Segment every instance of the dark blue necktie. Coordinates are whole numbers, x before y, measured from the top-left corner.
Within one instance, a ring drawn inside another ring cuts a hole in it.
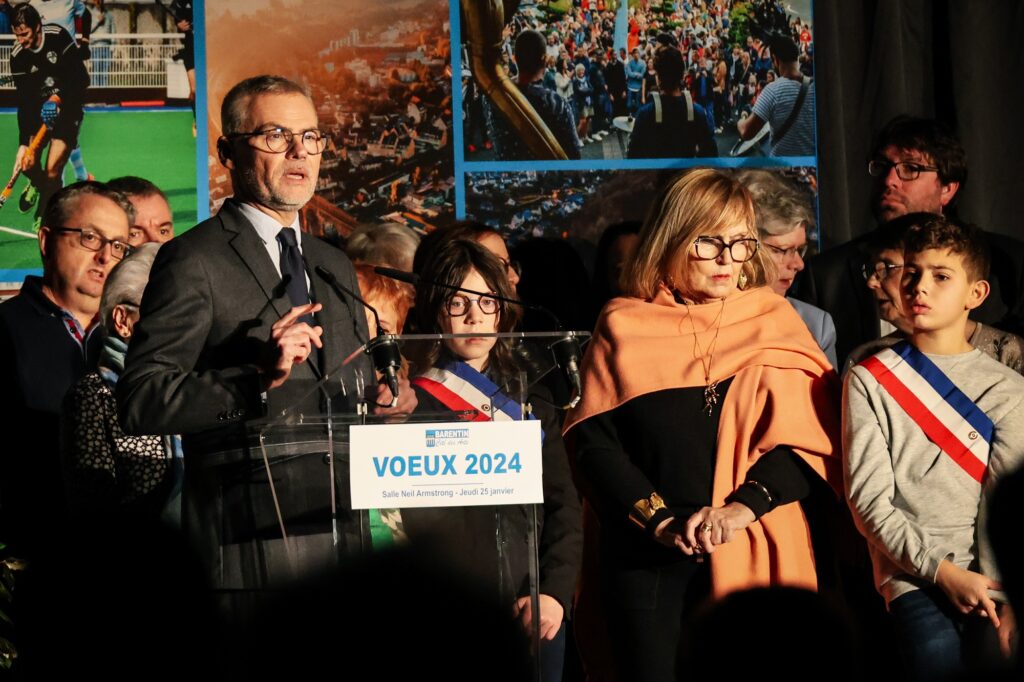
[[[310,302],[307,286],[304,266],[294,230],[289,227],[283,227],[277,237],[281,249],[280,258],[280,268],[282,278],[285,282],[285,288],[291,303],[293,307],[305,305]],[[299,319],[311,325],[315,324],[312,315],[306,315]]]

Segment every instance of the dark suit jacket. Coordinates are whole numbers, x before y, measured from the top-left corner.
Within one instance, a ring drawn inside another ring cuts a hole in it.
[[[182,510],[184,530],[208,564],[215,587],[256,589],[291,577],[262,455],[245,421],[298,406],[287,421],[299,421],[297,414],[318,415],[325,406],[315,386],[318,373],[331,372],[368,338],[365,315],[356,301],[340,298],[313,271],[322,265],[353,291],[359,291],[351,264],[343,253],[310,235],[303,235],[302,249],[311,283],[311,299],[324,305],[316,320],[323,328],[323,350],[292,370],[289,380],[262,400],[258,367],[265,362],[271,325],[291,308],[287,294],[259,236],[235,204],[228,201],[217,215],[163,246],[153,266],[126,361],[126,370],[117,385],[117,399],[125,431],[137,434],[182,434],[187,468]],[[322,567],[334,559],[330,536],[330,477],[322,446],[324,435],[318,427],[275,428],[273,439],[312,441],[298,450],[275,446],[270,449],[274,485],[287,533],[299,558],[298,573]],[[347,509],[347,474],[337,466],[339,508]],[[352,366],[337,374],[352,394]],[[335,413],[348,408],[342,398],[332,404]],[[331,393],[339,391],[334,380]]]
[[[808,259],[790,294],[794,297],[823,309],[831,315],[836,326],[838,367],[842,367],[851,351],[860,345],[881,337],[877,304],[873,294],[867,287],[862,268],[868,258],[867,245],[870,233]],[[991,271],[989,279],[991,291],[985,302],[970,315],[971,319],[1019,334],[1024,285],[1024,243],[1005,235],[990,232],[985,234],[990,243]]]

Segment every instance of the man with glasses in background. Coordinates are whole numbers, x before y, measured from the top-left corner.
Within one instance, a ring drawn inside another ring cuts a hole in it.
[[[967,176],[966,152],[949,127],[935,120],[900,115],[885,125],[877,136],[867,169],[874,180],[873,208],[880,226],[908,213],[923,212],[952,215]],[[895,327],[881,316],[875,294],[865,285],[864,266],[874,267],[878,263],[869,263],[869,244],[879,228],[808,260],[792,291],[795,297],[824,309],[832,315],[837,329],[837,355],[841,367],[855,347],[895,331]],[[991,293],[982,305],[972,312],[971,318],[1012,332],[1019,328],[1022,282],[1024,271],[1024,244],[1008,236],[988,232],[992,256]]]
[[[331,529],[332,469],[327,458],[319,454],[272,462],[273,476],[269,481],[259,448],[247,449],[245,421],[291,409],[292,419],[324,413],[327,387],[317,387],[318,380],[329,373],[334,412],[354,409],[338,391],[342,380],[350,397],[355,391],[354,369],[364,369],[371,400],[385,401],[367,364],[359,358],[340,372],[342,361],[370,338],[361,303],[331,286],[334,279],[352,292],[359,291],[353,266],[343,252],[300,230],[300,210],[313,198],[326,137],[319,130],[315,106],[304,87],[281,77],[264,75],[242,80],[227,93],[221,111],[223,134],[216,145],[221,163],[230,170],[234,194],[213,217],[163,245],[155,261],[142,303],[141,318],[128,350],[125,371],[116,387],[124,430],[136,434],[182,434],[186,469],[182,516],[183,531],[207,566],[209,579],[221,598],[221,607],[232,622],[246,619],[269,587],[335,564],[340,553],[359,543],[358,518],[339,503],[339,538],[335,545]],[[400,391],[398,409],[411,410],[412,390]]]
[[[0,374],[4,388],[0,393],[0,420],[8,444],[0,458],[0,539],[11,545],[16,556],[32,556],[63,535],[66,524],[64,486],[59,457],[58,427],[62,401],[69,388],[92,368],[105,336],[97,318],[102,294],[109,270],[129,252],[128,238],[132,207],[124,196],[100,183],[86,180],[56,191],[47,205],[38,237],[43,266],[43,276],[26,276],[20,294],[0,305]],[[31,441],[31,448],[17,444]]]

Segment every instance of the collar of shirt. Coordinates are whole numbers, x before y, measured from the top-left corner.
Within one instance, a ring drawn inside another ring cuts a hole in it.
[[[25,296],[40,313],[61,319],[63,325],[70,338],[82,349],[83,354],[87,353],[87,344],[93,333],[101,326],[98,322],[98,316],[91,321],[88,328],[83,328],[77,319],[72,313],[53,302],[43,291],[41,278],[37,276],[27,276],[24,281],[20,295]]]
[[[299,251],[302,252],[302,240],[303,236],[299,226],[298,215],[290,226],[281,225],[277,220],[250,204],[239,202],[237,205],[242,213],[250,222],[264,245],[276,271],[280,274],[280,245],[277,239],[280,230],[284,227],[290,227],[294,230]],[[307,288],[309,285],[309,278],[307,272]]]
[[[88,348],[90,339],[93,335],[101,326],[96,318],[92,321],[87,329],[83,328],[75,316],[67,310],[60,308],[59,314],[70,337],[74,340],[81,350],[85,358],[88,359]]]

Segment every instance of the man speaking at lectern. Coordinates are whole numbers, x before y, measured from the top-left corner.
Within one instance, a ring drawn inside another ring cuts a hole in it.
[[[370,338],[361,303],[332,289],[317,271],[329,271],[348,290],[359,292],[352,265],[343,253],[299,229],[299,210],[313,197],[326,138],[319,130],[315,107],[304,87],[278,76],[257,76],[238,83],[227,93],[221,109],[223,135],[217,145],[220,162],[230,170],[235,194],[216,215],[163,246],[155,262],[117,393],[124,428],[131,433],[183,433],[186,470],[182,520],[184,532],[207,564],[213,587],[239,599],[242,590],[261,590],[331,565],[338,554],[359,546],[358,524],[347,509],[348,486],[339,479],[339,546],[332,542],[328,459],[321,454],[270,460],[270,481],[260,447],[246,439],[245,421],[291,408],[307,417],[324,412],[326,391],[314,387],[321,375],[335,372],[344,358]],[[354,370],[361,369],[372,385],[372,369],[362,358],[337,375],[352,395]],[[334,396],[333,411],[352,409],[340,396]],[[237,613],[243,607],[236,599],[227,607]],[[332,394],[340,393],[336,378],[330,384]],[[406,404],[414,393],[399,391]]]

